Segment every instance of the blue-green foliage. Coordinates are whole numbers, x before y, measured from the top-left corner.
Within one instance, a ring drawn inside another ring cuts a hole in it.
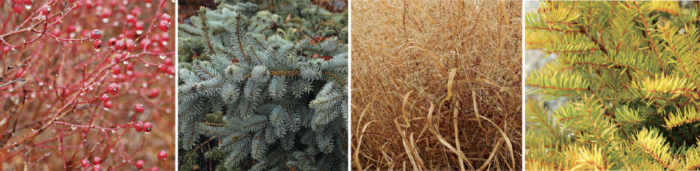
[[[345,22],[340,32],[328,33],[328,30],[336,30],[337,25],[311,27],[309,23],[347,20],[347,13],[331,13],[317,7],[312,8],[318,12],[301,11],[293,17],[301,22],[287,21],[287,15],[281,16],[251,3],[222,2],[216,10],[204,9],[179,26],[179,118],[178,123],[181,170],[191,170],[214,164],[216,170],[334,170],[347,167],[347,92],[347,52],[346,39],[347,31]],[[310,6],[309,2],[297,2]],[[318,41],[317,37],[324,37],[323,41]]]

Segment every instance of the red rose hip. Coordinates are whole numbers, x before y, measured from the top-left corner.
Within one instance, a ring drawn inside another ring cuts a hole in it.
[[[107,91],[112,95],[114,95],[118,93],[119,91],[119,85],[115,83],[110,83],[107,87],[108,90]]]
[[[145,108],[143,104],[135,104],[134,106],[134,110],[138,113],[143,113]]]
[[[144,122],[143,128],[144,132],[151,132],[152,128],[152,124],[150,122],[146,122],[145,124]]]
[[[100,39],[102,35],[101,31],[97,29],[94,29],[91,33],[91,38],[94,39]]]
[[[137,132],[141,132],[141,129],[142,131],[144,125],[143,122],[140,121],[134,124],[134,128]]]
[[[167,152],[164,150],[162,150],[158,153],[157,157],[162,160],[165,160],[167,157]]]

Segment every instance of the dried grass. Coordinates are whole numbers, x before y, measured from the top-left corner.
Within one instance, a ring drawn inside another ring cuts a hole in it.
[[[492,1],[432,1],[428,0],[382,1],[357,0],[352,2],[352,141],[352,164],[354,169],[410,170],[449,169],[471,170],[498,169],[519,170],[521,166],[521,31],[520,18],[521,1],[496,2]]]

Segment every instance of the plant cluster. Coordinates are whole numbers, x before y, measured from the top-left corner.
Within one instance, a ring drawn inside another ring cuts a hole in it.
[[[174,40],[169,39],[173,35],[172,28],[173,4],[165,0],[3,0],[0,5],[0,93],[0,167],[4,170],[110,170],[143,169],[155,170],[173,168],[172,155],[167,155],[174,151],[173,115],[174,111]]]
[[[559,56],[556,60],[538,71],[528,72],[526,84],[537,97],[528,99],[526,113],[527,124],[526,141],[526,168],[540,170],[580,169],[613,170],[695,170],[700,169],[700,72],[700,32],[698,19],[698,3],[662,2],[544,2],[537,11],[526,15],[526,44],[528,49],[537,49]],[[562,105],[550,110],[541,101],[563,97],[568,100]]]
[[[352,143],[352,168],[357,170],[521,170],[521,57],[521,40],[521,1],[438,1],[422,0],[386,1],[354,0],[352,4]]]
[[[178,135],[180,170],[334,170],[347,168],[347,95],[348,91],[347,78],[347,13],[333,13],[306,1],[280,1],[274,4],[231,1],[216,1],[220,5],[215,9],[200,8],[198,14],[183,21],[179,26]]]

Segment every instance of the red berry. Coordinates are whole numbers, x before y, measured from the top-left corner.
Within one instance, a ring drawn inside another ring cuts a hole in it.
[[[169,40],[169,34],[165,32],[161,34],[161,41],[164,42],[168,42]]]
[[[91,38],[94,39],[100,39],[102,35],[101,31],[97,29],[94,29],[91,33]]]
[[[143,122],[140,121],[136,123],[135,122],[134,127],[135,131],[140,132],[141,132],[141,129],[142,131],[144,125]]]
[[[152,51],[154,53],[162,53],[163,52],[163,48],[159,47],[157,47],[157,46],[153,48]]]
[[[163,32],[165,33],[162,33],[161,40],[161,45],[165,46],[169,40],[169,34],[167,32]]]
[[[119,34],[117,37],[117,39],[124,39],[125,37],[125,35],[123,34]]]
[[[42,15],[48,15],[50,12],[50,7],[46,6],[42,8],[41,7],[41,11],[40,9]]]
[[[161,40],[161,36],[158,34],[154,34],[151,36],[151,40],[154,42],[159,42]]]
[[[54,28],[51,33],[53,35],[57,37],[60,36],[61,32],[59,28]]]
[[[143,128],[144,132],[150,132],[152,129],[152,124],[150,122],[146,122],[145,124],[144,122]]]
[[[130,13],[131,14],[135,16],[140,16],[142,12],[142,9],[139,7],[137,6],[133,8]]]
[[[135,29],[138,30],[142,31],[144,27],[144,22],[142,21],[138,21],[134,26]]]
[[[118,8],[119,12],[121,13],[125,13],[126,9],[126,7],[122,4],[120,4]]]
[[[100,100],[104,101],[102,102],[107,102],[109,99],[109,95],[105,93],[101,96],[100,95]]]
[[[121,81],[126,81],[128,77],[124,74],[119,74],[118,76],[117,74],[117,79]]]
[[[14,12],[18,14],[22,12],[22,8],[21,5],[17,4],[14,4],[12,8]]]
[[[89,9],[93,7],[94,3],[93,4],[92,0],[86,0],[84,3],[85,7]]]
[[[101,14],[101,17],[104,18],[108,18],[112,16],[112,12],[111,9],[107,8],[104,8],[104,9]]]
[[[152,89],[151,89],[148,95],[149,98],[153,98],[157,97],[159,93],[159,89],[154,89],[156,88]]]
[[[117,40],[115,43],[115,48],[118,50],[122,50],[126,49],[126,43],[124,39],[119,39],[121,40]]]
[[[119,90],[119,85],[115,83],[112,83],[108,85],[107,88],[109,93],[113,95],[117,94]]]
[[[126,42],[126,47],[127,51],[131,51],[133,50],[135,46],[135,41],[134,43],[133,39],[127,39]]]
[[[90,163],[88,159],[86,158],[87,159],[83,159],[81,162],[81,166],[85,168],[87,168],[88,167]]]
[[[169,28],[170,24],[168,21],[162,20],[161,20],[158,25],[161,31],[163,32],[167,32]]]
[[[115,46],[115,44],[117,40],[117,39],[113,37],[108,40],[108,45],[111,46]]]
[[[162,160],[165,160],[167,157],[167,152],[164,150],[162,150],[158,153],[157,157]]]
[[[163,62],[165,65],[172,66],[173,64],[173,62],[171,58],[165,58]]]
[[[93,166],[93,171],[101,171],[101,165],[97,164],[98,165]]]
[[[107,101],[103,103],[103,106],[108,109],[112,107],[112,102],[111,101]]]
[[[126,72],[126,75],[128,79],[130,79],[134,78],[134,73],[132,72]]]
[[[93,158],[93,162],[98,165],[101,164],[102,160],[102,158],[98,156],[96,156]]]
[[[161,20],[164,20],[168,22],[171,22],[171,18],[169,14],[163,13],[161,16]]]
[[[137,18],[133,15],[129,14],[128,14],[125,19],[127,19],[125,20],[129,23],[136,23]]]
[[[147,38],[143,38],[145,39],[142,39],[140,43],[140,47],[146,49],[149,45],[150,47],[151,41],[151,40]]]
[[[135,104],[134,106],[134,110],[138,113],[143,113],[144,111],[144,105],[142,104]]]
[[[114,62],[117,63],[121,62],[121,61],[123,57],[123,55],[118,53],[114,55]]]
[[[112,69],[112,73],[115,74],[115,75],[120,73],[121,72],[121,68],[120,65],[116,64],[118,65],[114,65],[111,69]]]
[[[133,63],[129,63],[128,65],[127,63],[126,70],[133,71],[134,65]]]
[[[32,0],[24,0],[24,3],[27,5],[31,5],[32,4]]]
[[[159,64],[158,67],[159,71],[164,72],[162,73],[166,73],[168,72],[168,68],[167,66],[163,64]]]
[[[150,170],[153,171],[159,171],[159,168],[158,167],[154,167]]]
[[[69,25],[68,30],[67,28],[68,33],[72,33],[76,31],[77,31],[77,26],[73,25]]]
[[[9,53],[8,52],[12,49],[8,46],[4,46],[2,50],[3,52],[3,54]]]
[[[125,34],[127,38],[131,38],[131,39],[135,38],[137,34],[135,30],[133,29],[127,29],[129,30],[125,30],[124,33]]]
[[[137,160],[135,165],[138,169],[142,169],[143,167],[144,161],[142,160]]]
[[[174,66],[170,66],[169,68],[168,66],[168,72],[167,73],[171,75],[174,75],[175,73],[175,67]]]
[[[95,49],[100,49],[102,45],[102,41],[98,39],[93,41],[93,45]]]

